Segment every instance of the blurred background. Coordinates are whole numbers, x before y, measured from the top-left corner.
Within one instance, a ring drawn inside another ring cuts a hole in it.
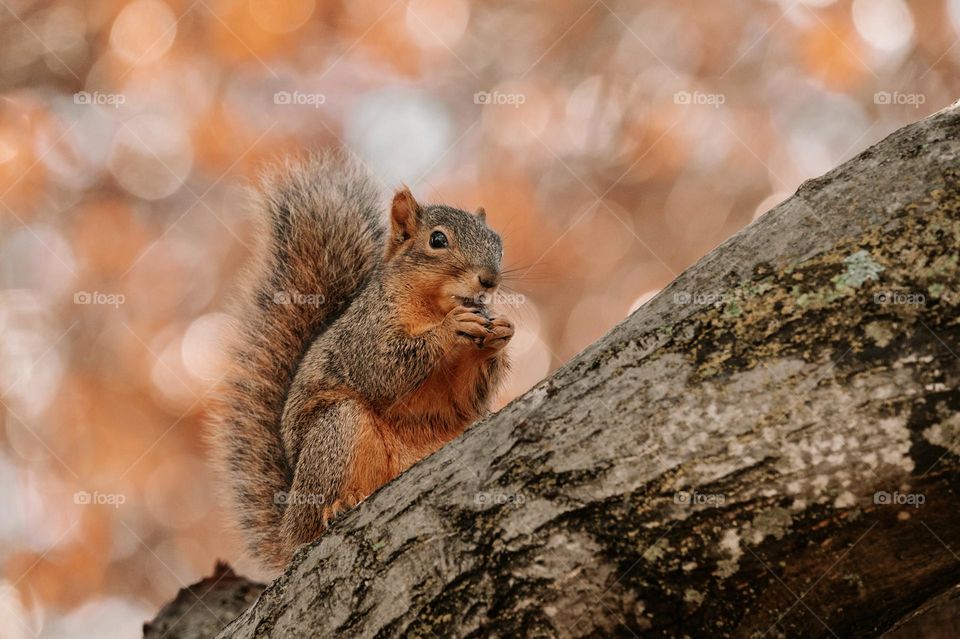
[[[960,0],[700,0],[525,2],[449,0],[340,1],[176,0],[37,1],[0,0],[0,637],[131,637],[181,587],[210,573],[215,557],[228,559],[247,575],[260,575],[239,545],[217,500],[202,430],[209,393],[223,372],[224,303],[251,243],[247,189],[265,163],[305,148],[346,147],[369,163],[388,191],[406,181],[420,200],[486,207],[490,223],[504,234],[507,266],[520,268],[501,302],[519,326],[510,348],[517,363],[497,407],[522,393],[619,322],[692,263],[800,186],[895,130],[960,98]]]

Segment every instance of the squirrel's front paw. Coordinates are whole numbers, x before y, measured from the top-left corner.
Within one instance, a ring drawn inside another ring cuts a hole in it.
[[[493,350],[502,349],[514,334],[513,324],[508,319],[501,317],[491,318],[479,309],[461,306],[454,309],[448,316],[455,334],[471,341],[480,349]]]
[[[482,347],[483,340],[488,334],[488,326],[491,325],[491,320],[478,313],[476,309],[464,306],[457,306],[447,316],[447,321],[454,335],[474,342],[478,347]]]
[[[507,344],[514,334],[514,327],[511,321],[502,317],[491,319],[489,324],[488,333],[484,339],[481,347],[490,350],[500,350]]]

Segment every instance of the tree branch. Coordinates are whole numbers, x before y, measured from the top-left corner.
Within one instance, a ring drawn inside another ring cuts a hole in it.
[[[937,610],[959,580],[960,518],[956,517],[960,442],[960,344],[957,248],[960,244],[960,109],[949,109],[901,130],[798,192],[708,255],[611,332],[531,391],[395,480],[341,519],[316,543],[304,549],[253,606],[221,632],[220,637],[355,636],[804,636],[872,636]]]

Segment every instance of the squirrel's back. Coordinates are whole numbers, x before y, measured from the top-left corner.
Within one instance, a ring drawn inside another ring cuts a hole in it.
[[[277,536],[293,474],[279,431],[286,396],[300,361],[316,336],[338,316],[377,270],[383,259],[385,230],[380,211],[381,195],[373,177],[355,160],[341,153],[327,153],[278,166],[262,182],[258,214],[257,251],[233,313],[237,328],[230,358],[232,367],[225,376],[212,417],[212,435],[216,456],[227,478],[228,495],[250,549],[262,555],[259,559],[272,562],[284,559]]]

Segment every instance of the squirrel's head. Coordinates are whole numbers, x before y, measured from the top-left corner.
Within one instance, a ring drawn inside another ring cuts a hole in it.
[[[501,280],[502,243],[499,235],[486,224],[485,213],[482,207],[473,213],[443,205],[419,205],[407,187],[394,194],[391,210],[391,232],[386,253],[387,268],[416,290],[425,292],[439,311],[444,314],[460,304],[481,306],[494,294]]]

